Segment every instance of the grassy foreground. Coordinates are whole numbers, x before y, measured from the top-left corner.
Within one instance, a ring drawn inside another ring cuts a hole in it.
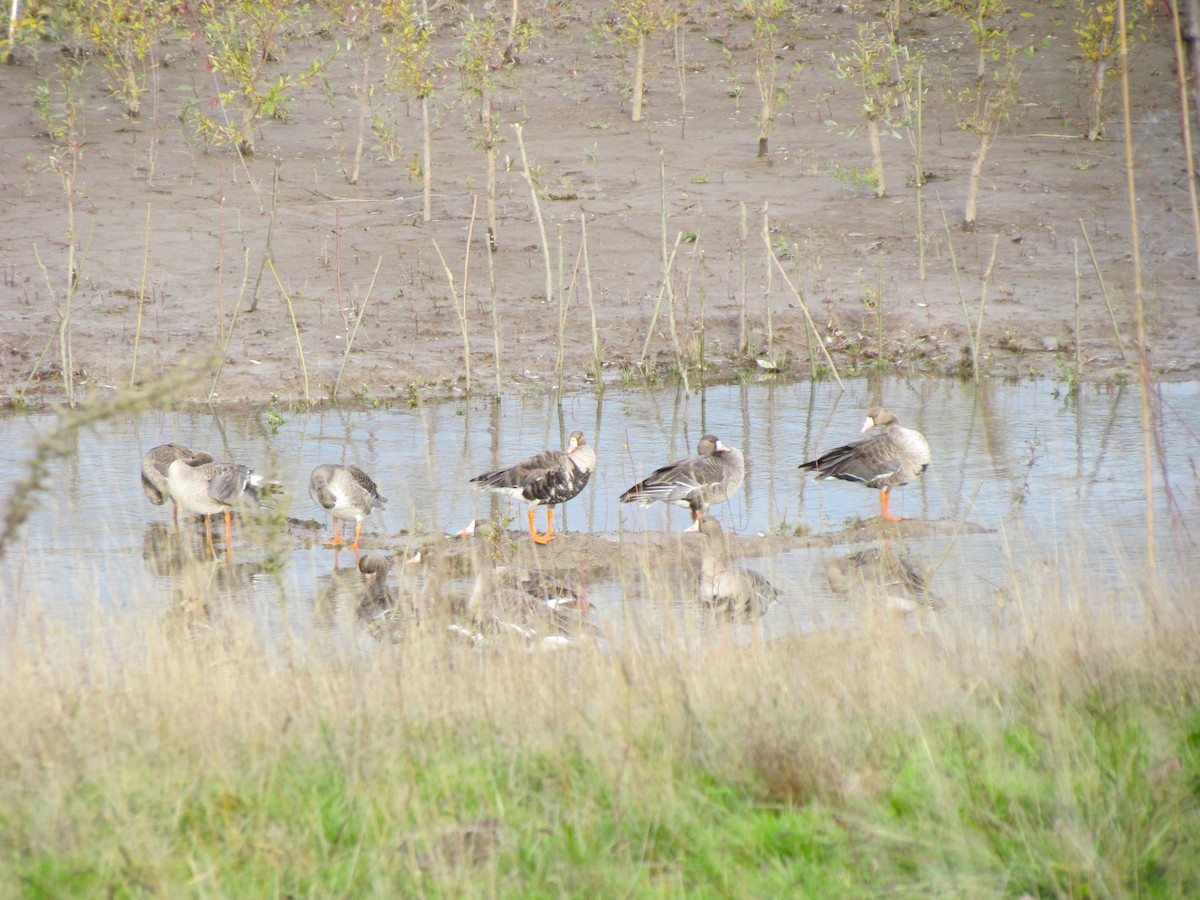
[[[266,654],[261,636],[235,614],[182,628],[159,612],[96,628],[89,650],[55,637],[32,615],[19,616],[0,663],[0,896],[393,896],[402,895],[763,896],[1175,897],[1200,895],[1200,651],[1195,604],[1178,595],[1132,596],[1117,616],[1048,592],[995,625],[947,617],[926,630],[869,626],[740,649],[699,651],[667,643],[531,655],[451,652],[437,634],[403,645],[335,655],[292,644]]]

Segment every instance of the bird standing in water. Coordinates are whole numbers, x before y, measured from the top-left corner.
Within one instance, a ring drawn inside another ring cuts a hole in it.
[[[170,494],[167,475],[170,464],[177,459],[192,460],[202,463],[214,461],[212,455],[202,451],[194,452],[184,446],[172,443],[168,443],[151,448],[142,458],[141,481],[144,492],[152,504],[159,506],[171,499],[173,507],[173,519],[176,529],[178,528],[178,511],[179,505]]]
[[[836,448],[800,465],[799,469],[813,471],[817,481],[834,478],[856,483],[879,491],[882,519],[898,522],[902,517],[892,516],[889,511],[889,496],[892,489],[914,481],[927,469],[931,461],[930,448],[924,436],[918,431],[904,427],[890,411],[878,406],[870,409],[861,431],[866,432],[878,427],[882,430],[864,439]]]
[[[375,509],[384,507],[387,499],[380,495],[374,481],[362,470],[356,466],[325,464],[315,467],[310,476],[309,487],[310,496],[334,518],[334,534],[325,546],[339,549],[346,544],[340,532],[340,521],[355,521],[354,542],[348,545],[357,555],[359,551],[359,540],[364,519]]]
[[[698,442],[697,455],[662,466],[647,477],[624,492],[620,497],[621,503],[636,502],[643,506],[648,506],[657,501],[690,509],[693,523],[707,512],[709,505],[726,501],[742,486],[745,474],[744,456],[739,449],[724,445],[715,435],[706,434]]]
[[[472,483],[517,500],[529,502],[528,519],[530,535],[536,544],[543,545],[549,543],[554,537],[553,518],[554,506],[568,501],[578,495],[587,484],[596,466],[597,458],[595,451],[587,444],[581,431],[573,431],[569,437],[566,450],[547,450],[510,467],[482,474],[471,479]],[[535,511],[538,505],[546,505],[548,526],[545,534],[538,534],[535,523]]]

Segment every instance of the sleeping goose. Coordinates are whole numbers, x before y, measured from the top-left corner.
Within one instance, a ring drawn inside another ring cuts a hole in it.
[[[580,493],[587,484],[596,466],[597,458],[595,451],[587,445],[582,432],[576,430],[570,434],[566,450],[547,450],[510,467],[486,473],[471,479],[472,483],[517,500],[529,502],[528,519],[530,533],[535,543],[545,545],[554,538],[553,520],[554,506],[570,500]],[[538,533],[535,523],[535,510],[540,504],[547,507],[548,528],[544,535]]]
[[[212,540],[210,520],[211,515],[224,514],[226,529],[226,553],[230,553],[232,534],[232,506],[245,496],[258,499],[257,489],[267,484],[262,476],[246,466],[230,462],[213,462],[204,460],[206,453],[188,458],[175,459],[167,468],[169,494],[185,512],[203,516],[208,549],[212,552]]]
[[[141,481],[144,492],[152,504],[159,506],[172,499],[174,524],[178,528],[178,504],[171,496],[168,486],[167,471],[171,463],[177,459],[196,460],[203,462],[211,462],[213,457],[204,451],[194,452],[184,446],[172,443],[168,443],[151,448],[142,458]]]
[[[493,565],[490,559],[477,559],[479,568],[464,610],[470,625],[450,624],[450,632],[470,639],[476,647],[495,641],[515,641],[527,649],[553,649],[573,645],[582,637],[599,637],[599,629],[590,618],[591,608],[581,590],[539,570],[525,570]]]
[[[916,568],[909,558],[898,553],[885,543],[883,546],[864,549],[843,557],[831,558],[824,564],[830,587],[834,592],[862,596],[881,601],[886,608],[899,612],[911,612],[920,608],[937,609],[942,605],[930,594],[925,576]]]
[[[324,464],[314,468],[310,476],[309,492],[315,502],[332,515],[334,522],[334,535],[324,546],[340,549],[345,543],[340,532],[340,521],[355,521],[354,542],[348,545],[357,555],[363,520],[376,508],[383,508],[387,499],[381,496],[374,481],[357,466]]]
[[[719,521],[705,515],[699,522],[698,529],[705,541],[700,574],[700,599],[702,604],[732,620],[745,622],[762,618],[769,609],[780,602],[779,593],[767,579],[757,572],[732,564],[730,550]]]
[[[930,448],[924,436],[918,431],[903,427],[892,413],[881,407],[873,407],[869,411],[861,431],[866,432],[874,428],[884,429],[867,438],[836,448],[800,465],[800,469],[813,471],[817,481],[834,478],[853,482],[880,491],[881,514],[885,520],[898,521],[903,517],[889,515],[889,494],[891,489],[909,483],[921,475],[931,462]]]
[[[694,521],[706,514],[709,505],[726,501],[742,486],[745,474],[744,456],[739,449],[724,445],[715,435],[707,434],[700,439],[696,455],[661,467],[620,495],[620,502],[636,502],[645,507],[657,501],[688,508]]]

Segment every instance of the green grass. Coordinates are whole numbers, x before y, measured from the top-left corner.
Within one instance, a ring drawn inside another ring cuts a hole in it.
[[[0,666],[0,894],[7,896],[776,896],[1175,897],[1200,894],[1200,643],[1191,608],[1156,602],[1153,613],[1121,620],[1050,601],[1012,627],[985,635],[966,623],[921,634],[897,627],[833,632],[735,650],[663,644],[543,655],[481,655],[451,648],[433,631],[404,646],[338,657],[287,641],[273,654],[236,609],[182,622],[156,611],[97,631],[140,651],[120,658],[16,632]]]

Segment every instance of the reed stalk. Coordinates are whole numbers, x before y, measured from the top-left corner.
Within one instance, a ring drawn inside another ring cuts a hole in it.
[[[523,137],[523,126],[519,123],[513,123],[512,127],[516,134],[522,162],[522,173],[530,191],[541,246],[545,269],[545,278],[546,300],[549,304],[553,295],[553,281],[551,261],[545,226],[536,187],[530,167]]]
[[[944,205],[941,203],[940,192],[937,196],[938,204],[947,240],[948,251],[950,255],[953,273],[961,309],[964,315],[971,354],[971,359],[974,383],[979,384],[979,345],[972,325],[970,313],[968,309],[962,284],[954,246],[953,234],[950,228]]]
[[[245,298],[249,275],[248,259],[249,255],[249,248],[244,249],[243,280],[222,349],[220,357],[216,363],[216,368],[208,396],[208,403],[212,403],[215,397],[220,377],[224,366],[235,329],[242,303]]]
[[[802,294],[792,282],[764,234],[763,238],[770,258],[774,263],[784,281],[798,302],[807,323],[814,335],[830,368],[832,374],[841,389],[845,392],[845,386],[841,379],[833,359],[812,318]]]
[[[1200,280],[1200,200],[1198,200],[1197,178],[1191,133],[1192,129],[1187,79],[1188,67],[1186,61],[1178,0],[1170,0],[1172,16],[1172,44],[1174,53],[1176,78],[1177,82],[1183,147],[1192,218],[1193,235],[1196,247],[1197,276]],[[1196,22],[1193,27],[1200,27],[1200,22]],[[1195,77],[1200,77],[1200,73],[1193,73]],[[1200,16],[1200,10],[1196,10],[1196,15]]]
[[[359,307],[358,313],[352,330],[348,336],[347,344],[331,396],[331,400],[336,401],[337,396],[346,366],[367,307],[382,263],[382,256],[380,256],[374,271],[365,296]]]
[[[1082,219],[1078,219],[1088,252],[1101,289],[1101,293],[1113,328],[1114,338],[1123,361],[1127,362],[1128,358],[1124,349],[1120,329],[1117,323],[1111,297],[1105,282],[1102,270],[1097,259],[1093,246]]]
[[[1133,273],[1135,316],[1138,341],[1142,423],[1147,567],[1152,573],[1156,566],[1154,523],[1154,498],[1153,455],[1154,437],[1151,409],[1152,377],[1150,373],[1146,332],[1143,280],[1140,255],[1140,233],[1136,193],[1136,171],[1133,151],[1132,110],[1130,95],[1126,0],[1118,0],[1119,52],[1124,134],[1124,152],[1130,220],[1130,245]]]
[[[1079,263],[1078,239],[1073,239],[1073,257],[1075,281],[1075,310],[1074,333],[1075,353],[1075,376],[1077,386],[1082,376],[1081,331],[1081,275]]]
[[[746,205],[744,201],[739,202],[740,216],[738,235],[739,245],[740,277],[739,315],[738,324],[738,354],[747,355],[749,350],[747,328],[747,292],[748,288],[747,257],[747,246],[749,237],[747,211]]]
[[[770,234],[768,202],[763,203],[763,216],[762,235],[769,254],[769,259],[765,275],[764,295],[767,351],[768,357],[773,359],[774,350],[773,345],[773,313],[772,309],[773,271],[771,261],[778,262],[770,241]]]
[[[496,402],[499,403],[502,390],[501,351],[500,322],[497,291],[493,248],[489,246],[489,252],[485,254],[488,270],[488,283],[493,331],[494,369]]]
[[[973,356],[975,362],[974,369],[974,382],[978,386],[980,369],[978,364],[979,350],[982,338],[987,290],[994,267],[998,244],[998,233],[994,238],[992,250],[988,264],[981,278],[980,304],[977,323],[975,331],[975,349]]]
[[[147,207],[143,262],[143,268],[138,298],[138,308],[129,382],[129,387],[133,387],[135,382],[137,363],[145,302],[146,285],[148,269],[148,261],[150,241],[151,204],[147,202]]]
[[[593,353],[593,368],[599,391],[603,394],[604,386],[602,375],[602,363],[598,331],[598,323],[592,282],[591,278],[586,226],[586,215],[581,215],[581,249],[584,272],[584,276],[591,321],[591,330]]]
[[[284,287],[276,271],[272,260],[268,257],[267,264],[286,302],[293,327],[296,342],[303,376],[306,404],[311,406],[312,402],[311,397],[309,379],[298,323],[294,310],[294,306],[289,294]]]
[[[275,159],[270,214],[263,257],[255,283],[251,304],[248,311],[252,313],[257,311],[261,285],[267,264],[272,257],[272,250],[273,232],[277,217],[277,204],[279,189],[279,180],[281,164],[280,159]],[[340,291],[340,272],[339,274],[339,293]],[[337,208],[335,206],[335,217]]]
[[[682,232],[678,232],[675,243],[666,260],[665,269],[668,275],[660,285],[659,293],[656,301],[643,346],[638,367],[645,368],[649,348],[659,317],[663,300],[668,290],[669,273],[673,270],[673,266],[682,237]]]

